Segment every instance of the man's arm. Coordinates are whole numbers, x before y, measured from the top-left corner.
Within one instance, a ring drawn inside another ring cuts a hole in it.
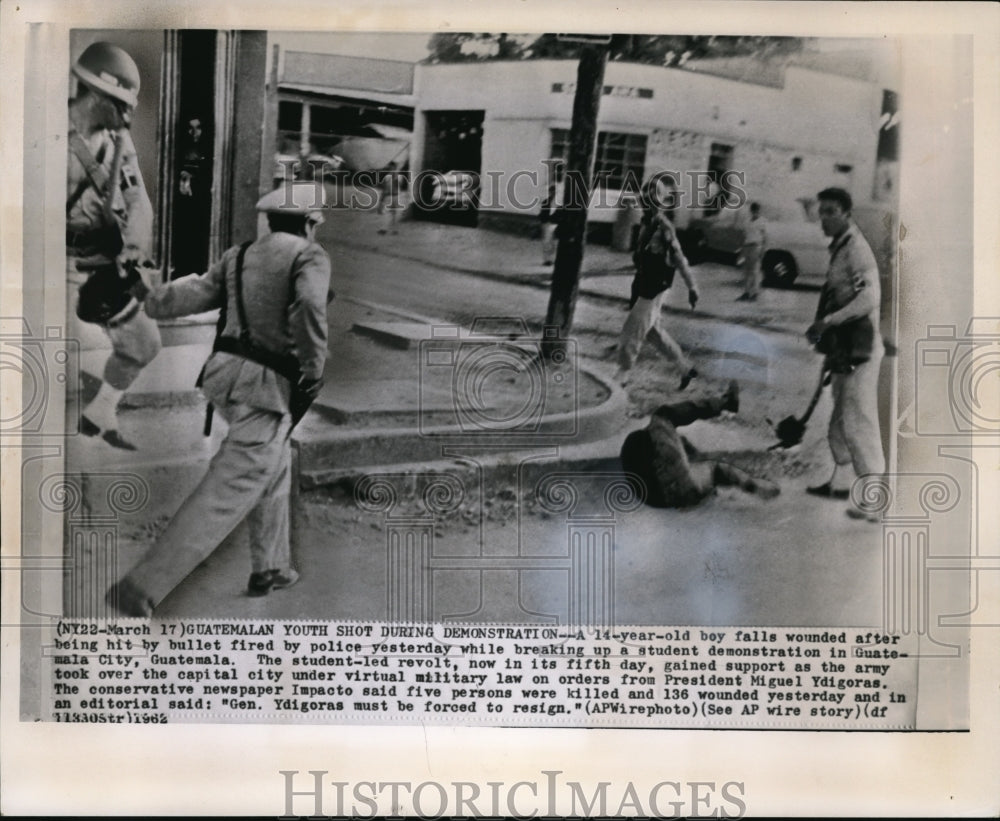
[[[318,244],[312,243],[298,255],[292,272],[294,293],[289,315],[290,330],[303,379],[311,381],[321,379],[327,354],[327,306],[329,294],[330,276],[330,261],[325,251]]]
[[[171,318],[204,312],[221,306],[225,295],[225,273],[227,261],[232,259],[236,249],[231,249],[204,275],[192,274],[162,285],[156,286],[147,293],[144,300],[146,312],[150,317],[158,319]]]
[[[868,315],[880,308],[880,284],[877,263],[871,250],[866,241],[858,235],[844,250],[846,252],[848,268],[851,273],[855,295],[846,305],[826,316],[824,320],[827,325],[839,325],[845,322]]]
[[[676,232],[671,223],[665,221],[669,244],[672,249],[675,263],[688,289],[689,303],[694,310],[699,298],[699,293],[687,260],[684,254]]]
[[[125,209],[125,218],[120,228],[124,246],[119,259],[141,262],[149,258],[152,244],[153,209],[141,174],[134,145],[128,130],[123,130],[117,134],[117,139],[123,141],[122,152],[122,160],[118,182]]]

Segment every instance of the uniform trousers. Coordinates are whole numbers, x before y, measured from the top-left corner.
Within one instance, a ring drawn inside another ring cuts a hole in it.
[[[877,389],[883,352],[881,341],[877,339],[870,360],[859,365],[849,374],[832,374],[831,385],[834,404],[829,426],[828,439],[834,460],[837,465],[852,464],[858,477],[868,474],[881,475],[885,469],[885,461],[879,425]]]
[[[743,260],[742,264],[744,275],[744,293],[751,296],[758,296],[761,274],[761,246],[757,244],[744,245],[741,252]]]
[[[669,334],[664,327],[662,317],[662,303],[668,291],[663,291],[652,299],[638,297],[630,310],[622,330],[618,348],[618,364],[622,370],[629,370],[634,365],[647,335],[651,336],[662,352],[672,361],[678,364],[683,372],[687,373],[692,367],[692,363],[685,355],[679,345]]]
[[[130,387],[144,367],[156,357],[162,346],[159,326],[141,307],[133,317],[115,326],[99,325],[111,342],[112,351],[104,366],[103,379],[113,388],[123,391]],[[69,256],[68,261],[69,285],[79,285],[86,281],[87,276],[77,271],[74,259]],[[77,287],[72,287],[67,291],[71,296],[72,303],[69,307],[70,323],[82,322],[76,315],[76,301],[79,297]],[[78,339],[83,335],[76,333]]]
[[[388,231],[396,229],[396,225],[403,207],[400,194],[382,194],[379,199],[377,207],[377,211],[382,217],[382,230]]]
[[[229,429],[204,478],[184,502],[154,546],[126,576],[155,607],[192,571],[246,518],[248,524],[252,572],[276,569],[285,572],[290,568],[289,517],[291,416],[285,414],[230,401],[216,408],[229,424]]]

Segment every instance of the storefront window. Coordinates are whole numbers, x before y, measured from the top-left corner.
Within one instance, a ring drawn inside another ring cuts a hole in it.
[[[626,179],[643,180],[647,142],[646,135],[611,132],[599,132],[597,142],[595,165],[595,174],[598,186],[613,189],[624,189]],[[551,156],[568,161],[570,134],[569,129],[552,129],[552,143]]]

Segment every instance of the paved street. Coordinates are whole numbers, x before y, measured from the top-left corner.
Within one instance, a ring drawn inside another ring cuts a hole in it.
[[[578,413],[596,415],[587,435],[559,447],[443,448],[422,433],[423,386],[418,341],[361,333],[360,326],[424,335],[429,324],[452,323],[466,328],[479,317],[520,317],[537,340],[547,301],[550,270],[539,264],[537,241],[488,230],[403,221],[395,235],[379,235],[376,214],[334,211],[321,230],[334,270],[327,383],[317,409],[297,431],[303,487],[293,508],[296,553],[303,580],[293,589],[255,600],[243,595],[247,572],[245,533],[239,530],[163,603],[157,614],[171,616],[386,618],[406,591],[434,591],[410,610],[435,619],[558,620],[566,618],[577,568],[571,560],[573,539],[599,519],[614,545],[612,574],[598,583],[611,586],[615,620],[635,623],[875,625],[879,617],[880,528],[847,520],[842,506],[805,496],[802,485],[826,471],[825,431],[830,399],[823,397],[802,444],[791,451],[770,451],[772,420],[804,410],[820,363],[800,335],[815,307],[815,290],[769,291],[754,306],[736,302],[739,274],[729,266],[709,262],[695,268],[703,299],[692,313],[679,287],[669,298],[664,320],[703,372],[684,395],[718,390],[735,377],[742,388],[740,413],[690,425],[683,432],[698,448],[779,483],[783,494],[767,503],[727,487],[693,511],[606,508],[620,475],[619,443],[660,404],[678,396],[679,373],[647,345],[625,395],[604,410],[631,277],[629,255],[603,246],[588,246],[574,328],[581,376]],[[135,562],[203,471],[222,432],[201,436],[204,405],[190,389],[211,338],[210,322],[164,330],[171,343],[126,398],[125,429],[144,443],[139,454],[114,452],[80,436],[71,440],[70,459],[84,468],[126,469],[147,478],[151,503],[123,521],[120,531],[120,570]],[[389,474],[390,507],[358,504],[358,477]],[[561,471],[570,477],[575,507],[547,507],[541,479]],[[399,543],[428,538],[422,558],[400,577]],[[434,498],[425,483],[452,476],[447,494]],[[104,354],[94,349],[84,354],[84,372],[94,370]],[[449,500],[431,516],[427,498]]]

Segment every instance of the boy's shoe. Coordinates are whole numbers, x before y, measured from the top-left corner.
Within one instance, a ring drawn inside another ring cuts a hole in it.
[[[247,591],[247,595],[254,597],[260,597],[268,594],[273,586],[273,582],[272,571],[252,572],[248,582]]]
[[[723,396],[724,403],[722,409],[734,413],[738,413],[739,409],[739,387],[737,382],[734,380],[729,383],[726,391]]]

